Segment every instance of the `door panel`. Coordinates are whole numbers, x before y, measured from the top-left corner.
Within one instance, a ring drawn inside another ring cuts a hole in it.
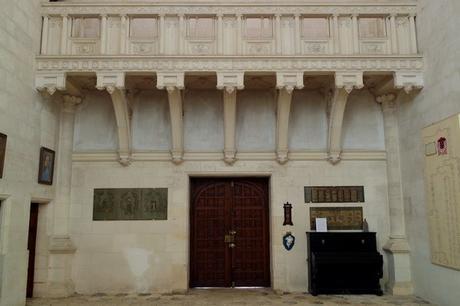
[[[28,264],[28,269],[27,284],[26,297],[30,298],[33,297],[34,274],[35,266],[35,261],[36,241],[38,221],[38,214],[39,204],[32,203],[30,209],[29,229],[28,238],[28,249],[29,253]]]
[[[190,287],[197,287],[262,286],[266,287],[270,286],[268,201],[268,178],[229,178],[207,179],[199,178],[191,180],[191,247],[190,258],[191,276]],[[228,242],[224,240],[227,234]]]

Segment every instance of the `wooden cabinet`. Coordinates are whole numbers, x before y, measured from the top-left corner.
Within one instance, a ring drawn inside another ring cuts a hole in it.
[[[339,293],[344,294],[348,293],[353,294],[373,294],[382,295],[382,292],[379,281],[383,273],[383,256],[377,252],[376,243],[376,233],[366,232],[329,232],[325,233],[311,232],[307,232],[308,260],[309,282],[309,291],[312,295],[323,294],[334,294]]]

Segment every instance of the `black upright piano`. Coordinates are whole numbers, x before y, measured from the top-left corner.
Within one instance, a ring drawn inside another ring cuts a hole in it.
[[[376,232],[307,232],[308,259],[309,275],[309,291],[312,295],[323,294],[371,294],[382,295],[383,293],[379,281],[382,277],[383,271],[383,256],[377,251],[376,242]]]

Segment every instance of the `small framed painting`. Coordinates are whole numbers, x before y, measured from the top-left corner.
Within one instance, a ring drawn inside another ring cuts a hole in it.
[[[38,183],[42,184],[51,185],[52,185],[53,181],[55,155],[55,152],[52,150],[47,148],[42,147],[40,150],[39,171],[38,178]]]
[[[5,161],[6,149],[7,135],[0,133],[0,178],[4,177],[3,176],[4,163]]]

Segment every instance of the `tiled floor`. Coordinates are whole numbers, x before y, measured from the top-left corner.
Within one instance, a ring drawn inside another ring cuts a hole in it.
[[[401,305],[405,306],[424,305],[433,305],[422,299],[414,296],[404,297],[391,296],[387,295],[381,297],[369,295],[323,295],[315,297],[308,294],[295,293],[289,294],[277,294],[270,290],[249,290],[228,289],[224,290],[191,290],[185,294],[172,294],[160,295],[156,294],[136,295],[127,295],[121,294],[112,296],[108,295],[98,294],[91,296],[83,296],[77,295],[69,298],[61,299],[45,299],[37,298],[26,301],[28,306],[107,306],[135,305],[184,306],[239,305],[254,305],[258,306],[273,305],[320,305],[324,306],[343,305],[376,305],[380,306],[391,305]]]

